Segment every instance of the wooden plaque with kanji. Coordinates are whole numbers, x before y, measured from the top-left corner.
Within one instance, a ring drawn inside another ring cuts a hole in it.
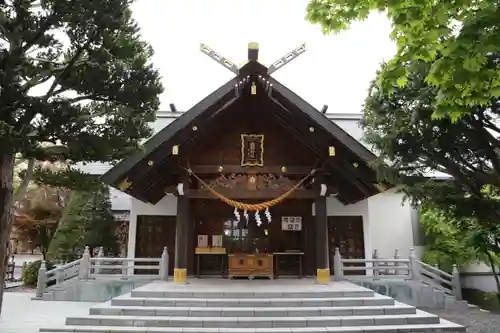
[[[264,152],[264,135],[260,134],[241,134],[241,166],[263,166],[264,164],[263,158]]]

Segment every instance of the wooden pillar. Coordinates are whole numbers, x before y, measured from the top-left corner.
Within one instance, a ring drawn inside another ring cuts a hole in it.
[[[315,228],[316,256],[316,269],[317,283],[324,284],[329,283],[330,279],[329,259],[328,252],[328,237],[327,212],[326,193],[321,193],[322,183],[325,187],[323,178],[321,174],[315,176],[315,187],[317,195],[315,199]]]
[[[178,193],[177,200],[176,232],[175,251],[174,281],[177,283],[187,283],[188,248],[190,227],[189,226],[190,217],[189,214],[189,198],[184,195],[184,193]]]

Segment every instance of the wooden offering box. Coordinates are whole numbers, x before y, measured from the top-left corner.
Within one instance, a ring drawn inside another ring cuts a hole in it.
[[[274,262],[272,254],[230,254],[228,257],[228,278],[230,279],[234,277],[247,277],[252,280],[255,277],[267,277],[270,279],[274,279],[274,271],[273,264]]]

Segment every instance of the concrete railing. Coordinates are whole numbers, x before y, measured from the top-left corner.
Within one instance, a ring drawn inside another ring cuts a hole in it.
[[[455,264],[452,275],[429,265],[417,259],[414,249],[410,249],[410,253],[408,258],[400,258],[398,250],[396,248],[394,258],[379,258],[376,249],[373,254],[373,259],[344,259],[340,254],[339,248],[336,247],[333,260],[334,266],[334,279],[339,280],[354,279],[352,280],[367,279],[374,280],[391,279],[416,280],[432,287],[443,291],[454,296],[458,300],[462,300],[461,287],[458,269]],[[344,275],[347,271],[353,272],[350,275]]]
[[[432,266],[418,260],[418,264],[420,267],[420,280],[424,283],[434,288],[441,290],[450,295],[454,295],[457,300],[462,300],[462,294],[461,290],[460,277],[458,269],[456,265],[453,266],[452,274],[443,271],[436,267]]]
[[[130,276],[135,275],[135,270],[152,270],[154,274],[140,274],[141,277],[146,277],[158,278],[167,282],[168,278],[169,257],[167,247],[165,247],[160,258],[105,258],[102,246],[97,257],[92,258],[88,247],[86,247],[84,252],[82,258],[51,270],[47,271],[45,261],[42,261],[38,275],[36,298],[42,298],[44,293],[49,285],[58,285],[77,276],[79,280],[87,280],[110,277],[119,277],[124,280]]]

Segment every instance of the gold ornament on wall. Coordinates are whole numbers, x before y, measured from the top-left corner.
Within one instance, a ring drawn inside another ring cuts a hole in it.
[[[264,134],[241,134],[241,166],[264,166]]]
[[[132,186],[132,182],[127,179],[129,178],[125,178],[118,186],[118,187],[121,191],[125,191],[126,190]]]
[[[334,146],[330,146],[329,149],[329,156],[335,156],[336,154],[335,148]]]
[[[251,95],[256,95],[257,93],[257,87],[255,83],[256,82],[252,82],[251,87]]]

